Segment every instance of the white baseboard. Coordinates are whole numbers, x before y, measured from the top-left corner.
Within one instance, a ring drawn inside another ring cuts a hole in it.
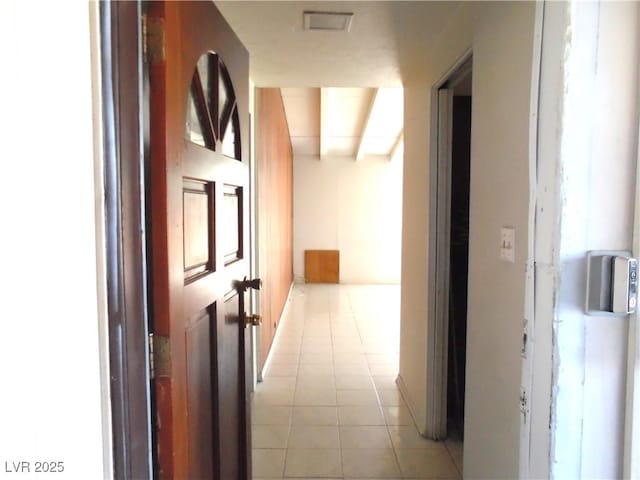
[[[395,381],[396,385],[397,385],[409,411],[413,419],[415,425],[421,435],[425,437],[425,430],[424,425],[420,425],[417,419],[415,412],[415,404],[410,396],[407,387],[402,377],[399,373]]]

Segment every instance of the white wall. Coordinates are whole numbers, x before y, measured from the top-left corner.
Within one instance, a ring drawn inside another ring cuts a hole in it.
[[[0,477],[13,478],[16,474],[7,474],[4,462],[29,461],[33,472],[34,462],[40,460],[64,462],[64,474],[48,474],[57,478],[99,479],[109,475],[109,466],[103,464],[103,442],[100,353],[104,345],[100,341],[96,252],[96,204],[101,204],[101,192],[94,188],[94,148],[90,9],[94,7],[85,2],[40,2],[36,5],[18,0],[0,1],[0,55],[3,70],[0,92],[0,117],[2,172],[0,176],[0,216],[2,223],[0,258],[2,281],[0,308],[0,377],[2,381],[0,400]]]
[[[317,157],[305,156],[294,156],[294,275],[297,280],[304,278],[304,249],[331,249],[340,251],[340,283],[376,283],[389,284],[400,283],[400,253],[402,212],[402,162],[398,160],[391,161],[377,157],[366,157],[356,163],[353,158],[341,157],[328,157],[320,161]]]
[[[624,441],[626,369],[629,318],[591,317],[584,315],[585,252],[596,249],[631,250],[635,194],[638,112],[638,56],[640,52],[638,34],[638,4],[617,2],[576,3],[571,6],[565,21],[564,56],[567,60],[562,88],[565,94],[560,103],[551,106],[547,121],[554,122],[556,134],[547,143],[555,144],[558,155],[545,159],[553,170],[562,172],[557,185],[553,215],[558,219],[553,230],[555,257],[550,259],[557,271],[557,286],[551,293],[555,309],[553,321],[554,343],[554,378],[552,404],[551,470],[553,478],[622,478]],[[560,120],[553,114],[562,111]]]
[[[468,309],[465,435],[465,470],[470,477],[515,478],[519,470],[521,356],[527,253],[529,194],[529,128],[535,5],[530,3],[487,6],[481,17],[474,38],[474,66],[470,216],[470,252]],[[515,263],[501,262],[498,257],[501,226],[513,226],[516,232]]]
[[[405,105],[404,128],[403,217],[401,274],[401,326],[399,382],[408,405],[412,412],[418,428],[424,433],[426,423],[427,359],[427,337],[429,309],[429,271],[432,261],[429,257],[429,222],[432,181],[430,167],[431,89],[454,64],[468,51],[472,44],[476,9],[467,4],[458,9],[435,46],[435,55],[439,60],[434,60],[425,54],[421,71],[415,64],[404,78]]]
[[[450,20],[433,51],[423,75],[405,79],[405,146],[402,278],[400,379],[419,427],[425,428],[427,375],[428,283],[429,261],[428,253],[430,198],[427,186],[430,182],[430,167],[431,89],[469,48],[474,49],[473,78],[470,213],[470,239],[464,473],[465,478],[517,478],[519,471],[520,424],[519,401],[521,378],[521,349],[527,252],[529,194],[529,124],[535,6],[532,2],[479,3],[463,4]],[[515,264],[499,261],[499,235],[501,226],[510,226],[516,229]]]

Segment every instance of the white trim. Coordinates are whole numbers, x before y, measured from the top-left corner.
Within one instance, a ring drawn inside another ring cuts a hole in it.
[[[418,425],[417,416],[415,412],[415,403],[409,394],[409,390],[406,385],[402,377],[399,373],[395,380],[395,382],[405,402],[406,406],[410,413],[413,419],[415,425]]]
[[[629,328],[626,393],[624,450],[623,463],[623,479],[630,480],[640,478],[640,329],[638,325],[640,318],[640,313],[636,313],[629,316]],[[640,129],[639,127],[638,144],[636,158],[636,184],[633,241],[632,245],[633,255],[637,259],[640,255]],[[640,113],[640,94],[638,98],[639,110]]]
[[[101,50],[100,46],[101,38],[99,2],[92,0],[89,4],[90,38],[92,86],[94,170],[95,208],[96,255],[97,314],[98,320],[99,355],[101,392],[103,464],[104,478],[113,478],[113,445],[110,379],[110,367],[107,295],[106,262],[105,212],[103,130],[102,94],[101,83],[102,76],[101,65]]]
[[[529,406],[530,417],[529,426],[529,459],[525,478],[553,477],[551,452],[553,439],[550,423],[554,421],[555,412],[551,412],[552,400],[552,384],[555,374],[553,360],[553,322],[556,316],[556,290],[560,280],[560,265],[558,243],[560,219],[560,175],[558,175],[560,147],[560,131],[562,126],[565,65],[566,32],[568,23],[568,5],[560,2],[547,2],[544,6],[544,30],[542,38],[542,48],[538,108],[536,213],[534,234],[535,264],[534,324],[528,326],[528,348],[530,357],[531,383]]]
[[[450,290],[449,286],[450,274],[450,232],[452,149],[453,89],[440,88],[438,92],[438,127],[437,188],[438,200],[436,226],[436,272],[434,340],[431,346],[431,363],[429,367],[432,371],[431,381],[432,397],[432,408],[427,411],[427,420],[431,425],[430,439],[444,439],[447,434],[447,391],[449,310]]]
[[[258,239],[259,237],[258,224],[257,193],[258,179],[255,138],[256,122],[255,86],[253,81],[249,78],[249,95],[250,125],[249,140],[250,148],[249,171],[249,195],[250,261],[250,278],[260,278]],[[260,375],[258,369],[258,365],[260,338],[260,330],[255,328],[250,329],[252,352],[252,391],[254,391]],[[260,312],[260,295],[258,291],[250,289],[250,312],[255,313]]]
[[[638,325],[640,315],[637,313],[630,316],[627,373],[627,386],[625,420],[624,454],[623,461],[623,479],[631,480],[640,478],[640,379],[640,329]],[[634,256],[638,258],[638,243],[634,240]],[[638,221],[638,215],[636,215],[635,223],[637,229]],[[636,207],[639,201],[636,200]]]
[[[537,1],[535,11],[532,62],[529,135],[529,195],[527,252],[523,322],[522,370],[521,391],[521,414],[520,435],[519,478],[531,478],[530,464],[532,448],[548,449],[546,441],[542,445],[536,444],[536,439],[531,439],[531,415],[534,390],[534,369],[535,341],[539,335],[540,341],[549,345],[551,341],[550,331],[536,332],[535,303],[535,241],[537,233],[536,228],[538,147],[538,114],[540,102],[540,89],[543,33],[544,29],[544,9],[545,5],[543,1]]]

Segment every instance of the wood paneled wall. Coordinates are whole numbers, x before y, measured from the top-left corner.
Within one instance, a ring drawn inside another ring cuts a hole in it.
[[[293,280],[292,248],[293,238],[292,222],[293,216],[293,160],[291,142],[280,89],[274,88],[258,88],[256,92],[256,134],[257,197],[259,270],[263,283],[260,299],[262,315],[260,369],[264,364],[268,353]]]

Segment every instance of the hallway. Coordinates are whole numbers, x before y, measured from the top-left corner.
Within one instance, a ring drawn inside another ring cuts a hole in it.
[[[253,400],[252,418],[253,470],[254,479],[271,478],[359,478],[461,478],[461,448],[427,440],[418,434],[410,414],[395,383],[398,364],[400,290],[398,286],[322,285],[296,285],[282,320],[264,380],[257,388]]]

